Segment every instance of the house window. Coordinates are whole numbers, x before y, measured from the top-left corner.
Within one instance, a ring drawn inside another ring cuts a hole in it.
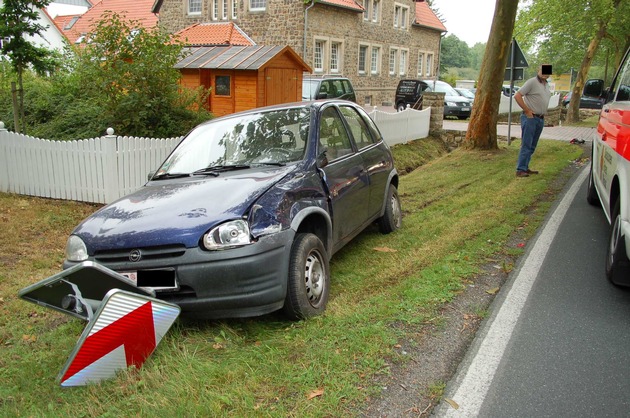
[[[433,60],[433,54],[427,54],[426,67],[426,76],[432,76]]]
[[[368,21],[369,19],[369,5],[371,0],[363,0],[363,9],[364,7],[363,15],[363,19],[364,21]]]
[[[200,0],[188,0],[188,14],[191,15],[197,15],[201,14],[202,8],[202,1]]]
[[[372,17],[372,21],[376,23],[377,22],[379,21],[379,12],[380,0],[373,0],[372,5],[372,9],[371,13]]]
[[[368,46],[364,45],[360,45],[359,48],[359,57],[358,68],[359,74],[365,74],[366,72],[366,63]]]
[[[370,70],[371,74],[375,75],[379,73],[380,54],[381,48],[379,47],[372,47],[371,52],[371,61]]]
[[[334,73],[338,73],[340,69],[340,54],[341,44],[337,42],[333,42],[332,44],[331,42],[330,59],[330,71]]]
[[[238,17],[238,0],[232,0],[232,19],[237,19]]]
[[[227,20],[228,14],[228,0],[223,0],[222,3],[222,18],[223,20]]]
[[[407,70],[407,61],[408,51],[406,50],[402,50],[400,51],[399,70],[399,74],[401,75],[405,75]]]
[[[317,72],[323,72],[323,66],[324,58],[323,56],[324,52],[324,48],[325,42],[321,40],[315,40],[314,51],[314,70]]]
[[[402,5],[396,4],[394,10],[394,28],[406,29],[408,25],[409,7],[404,6]]]
[[[396,64],[398,52],[398,50],[394,48],[390,48],[389,59],[389,74],[391,75],[395,75],[396,71]]]
[[[418,60],[417,76],[421,77],[424,75],[423,72],[424,57],[424,53],[419,53]]]
[[[250,1],[250,5],[249,9],[253,11],[261,11],[266,10],[267,0],[248,0]]]
[[[215,76],[215,95],[220,96],[231,96],[231,76]]]
[[[213,0],[212,5],[212,18],[213,20],[217,20],[218,19],[219,11],[219,0]]]

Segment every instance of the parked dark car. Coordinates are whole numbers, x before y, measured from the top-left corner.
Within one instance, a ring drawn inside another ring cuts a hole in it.
[[[308,75],[304,74],[302,88],[302,99],[305,101],[321,99],[336,99],[348,100],[356,103],[356,95],[353,87],[351,81],[347,78],[339,76],[328,76]]]
[[[469,99],[470,100],[474,103],[475,95],[470,89],[462,88],[454,88],[457,93],[458,93],[462,96]]]
[[[588,96],[583,94],[580,98],[579,108],[586,109],[602,109],[605,99],[601,97],[595,96]],[[572,92],[569,92],[563,96],[562,101],[562,107],[568,107],[572,96]]]
[[[158,298],[180,305],[183,315],[206,318],[255,316],[281,309],[291,318],[305,318],[324,312],[330,292],[329,258],[373,222],[377,222],[382,233],[388,233],[400,228],[402,216],[397,190],[398,178],[391,153],[376,125],[361,107],[348,101],[322,100],[260,108],[211,120],[195,128],[187,135],[141,189],[104,207],[83,221],[72,233],[68,240],[64,269],[88,259],[129,277],[137,286],[154,289]]]
[[[398,112],[405,110],[408,106],[417,109],[421,109],[422,105],[422,93],[429,87],[426,83],[420,80],[412,79],[399,80],[395,95],[394,106]]]
[[[444,116],[447,117],[451,116],[461,120],[470,117],[473,102],[470,99],[463,97],[448,83],[440,81],[423,80],[427,85],[426,91],[431,91],[445,93]]]

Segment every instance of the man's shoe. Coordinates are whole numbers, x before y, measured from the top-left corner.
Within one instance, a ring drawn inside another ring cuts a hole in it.
[[[526,171],[517,171],[516,174],[517,177],[529,177],[529,173]]]
[[[527,169],[526,173],[529,174],[539,174],[539,171]]]

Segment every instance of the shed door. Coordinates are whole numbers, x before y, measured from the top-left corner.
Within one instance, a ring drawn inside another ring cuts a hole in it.
[[[265,105],[271,105],[299,101],[298,94],[298,84],[297,69],[267,68],[265,71],[265,96],[266,94]]]

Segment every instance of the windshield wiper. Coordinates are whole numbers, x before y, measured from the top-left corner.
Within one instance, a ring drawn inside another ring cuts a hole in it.
[[[260,165],[277,166],[286,166],[286,163],[284,162],[256,162],[255,165]]]
[[[166,172],[164,173],[158,174],[154,176],[151,180],[170,179],[177,178],[188,177],[191,175],[188,173],[170,173]]]
[[[236,170],[247,169],[251,167],[248,165],[240,165],[217,165],[211,166],[194,171],[191,175],[208,174],[218,176],[220,171],[221,172]]]

